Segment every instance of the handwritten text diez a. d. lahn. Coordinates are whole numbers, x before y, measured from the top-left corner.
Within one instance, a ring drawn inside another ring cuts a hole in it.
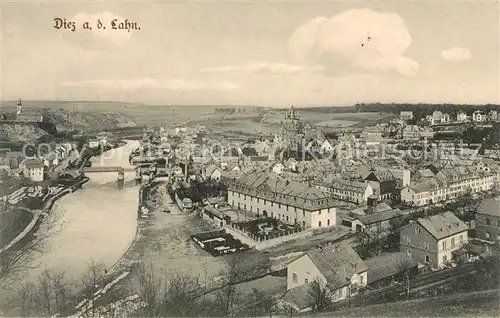
[[[53,28],[60,30],[68,30],[74,32],[79,28],[86,30],[92,30],[96,29],[101,30],[119,30],[126,31],[130,32],[136,30],[141,30],[137,22],[132,22],[127,19],[122,20],[118,19],[113,19],[108,22],[104,22],[98,19],[94,22],[88,21],[84,22],[80,25],[73,21],[69,21],[64,18],[54,18],[54,23]]]

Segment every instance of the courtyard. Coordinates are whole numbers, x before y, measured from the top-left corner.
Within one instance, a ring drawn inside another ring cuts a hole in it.
[[[300,232],[304,229],[299,225],[292,225],[284,223],[271,217],[267,217],[233,224],[233,227],[245,232],[253,239],[258,241],[271,239],[292,234],[295,233]]]

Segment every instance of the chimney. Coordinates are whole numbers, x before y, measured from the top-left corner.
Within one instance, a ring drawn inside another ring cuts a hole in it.
[[[372,195],[368,197],[367,202],[367,207],[366,214],[373,214],[377,212],[377,202],[378,198],[376,196]]]

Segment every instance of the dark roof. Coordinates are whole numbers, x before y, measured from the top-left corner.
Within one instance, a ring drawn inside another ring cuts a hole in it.
[[[295,307],[300,311],[309,307],[313,306],[313,299],[310,294],[310,289],[312,282],[298,286],[288,290],[283,298],[283,301]]]
[[[453,213],[448,211],[442,214],[438,214],[430,217],[424,218],[419,218],[417,222],[433,236],[438,240],[449,236],[463,232],[468,230],[468,226],[457,217]]]
[[[238,179],[231,183],[229,190],[239,193],[245,194],[283,204],[304,209],[310,211],[328,208],[336,206],[336,201],[328,194],[317,188],[306,183],[291,181],[279,178],[275,174],[268,172],[261,172],[248,174]]]
[[[500,197],[495,198],[491,199],[486,199],[482,201],[477,211],[478,214],[488,215],[498,217],[500,217]]]
[[[326,279],[327,281],[327,286],[335,290],[341,287],[348,285],[352,276],[363,272],[367,270],[367,266],[351,246],[344,244],[339,244],[341,245],[329,246],[318,249],[311,250],[307,254],[311,260]]]
[[[398,217],[400,217],[404,214],[398,209],[390,209],[392,210],[388,210],[381,212],[370,214],[365,215],[358,218],[358,219],[362,224],[367,225],[380,222],[389,220]]]
[[[393,276],[403,271],[413,267],[419,264],[414,259],[406,254],[406,252],[396,252],[384,254],[366,259],[365,262],[368,268],[368,272],[367,279],[368,284],[378,281],[385,278]]]

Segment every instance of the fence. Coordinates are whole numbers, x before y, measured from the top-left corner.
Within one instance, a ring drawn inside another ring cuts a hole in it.
[[[305,238],[314,235],[312,231],[303,230],[299,230],[299,229],[281,232],[279,234],[261,235],[249,232],[245,230],[237,224],[226,225],[225,223],[224,229],[229,233],[244,243],[259,250],[263,250],[280,244],[288,241],[301,238]]]

